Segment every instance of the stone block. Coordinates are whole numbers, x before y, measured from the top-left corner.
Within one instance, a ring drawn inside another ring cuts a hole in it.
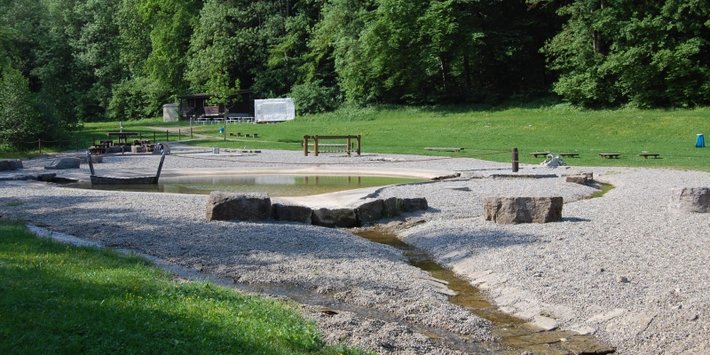
[[[579,174],[566,176],[566,182],[575,183],[585,185],[591,184],[593,181],[593,173],[581,173]]]
[[[671,201],[670,205],[671,209],[682,212],[710,213],[710,188],[706,187],[698,187],[694,188],[676,188],[672,190]]]
[[[288,205],[276,203],[272,205],[272,214],[273,218],[277,220],[288,221],[292,221],[307,224],[312,224],[312,216],[313,212],[311,208],[305,206],[295,205]]]
[[[360,225],[373,223],[379,220],[383,217],[384,207],[384,202],[380,199],[376,199],[362,204],[355,209],[358,219]]]
[[[36,179],[38,181],[47,182],[51,182],[55,179],[57,174],[55,173],[39,173],[41,174],[37,174]]]
[[[401,214],[400,206],[400,202],[398,198],[392,197],[383,200],[383,217],[395,217]]]
[[[0,160],[0,171],[11,171],[21,169],[23,168],[22,161],[17,159],[4,159]]]
[[[493,221],[499,224],[542,223],[560,221],[562,215],[563,197],[491,197],[484,200],[484,216],[486,220]]]
[[[329,227],[341,227],[350,228],[358,226],[358,222],[356,213],[354,209],[345,208],[337,209],[320,208],[320,209],[313,210],[312,221],[314,225]]]
[[[428,209],[428,201],[424,198],[403,198],[399,200],[399,207],[402,212],[412,212],[417,211],[424,210]]]
[[[58,158],[53,160],[49,165],[45,166],[45,169],[79,169],[81,160],[75,157],[65,157],[63,158]]]
[[[271,215],[271,200],[267,194],[259,193],[233,193],[214,191],[210,195],[207,203],[206,214],[207,220],[228,220],[251,221],[261,221],[270,219]]]

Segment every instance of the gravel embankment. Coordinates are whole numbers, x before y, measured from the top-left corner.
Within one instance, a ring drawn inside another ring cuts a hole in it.
[[[386,155],[304,157],[298,152],[265,151],[258,154],[190,154],[183,150],[181,154],[166,157],[165,167],[167,175],[186,169],[304,168],[309,167],[361,170],[426,169],[439,172],[460,172],[462,177],[451,180],[379,189],[379,196],[426,197],[431,209],[409,217],[428,221],[400,232],[404,241],[430,252],[437,260],[484,288],[503,309],[531,319],[542,316],[554,319],[564,328],[591,333],[625,353],[710,353],[710,322],[710,218],[705,214],[684,214],[670,211],[668,204],[672,187],[710,186],[710,173],[666,170],[587,168],[598,178],[617,187],[602,198],[586,199],[595,189],[565,182],[562,178],[491,179],[490,174],[507,174],[508,165],[471,159]],[[304,312],[315,319],[329,342],[343,341],[380,352],[409,353],[456,353],[461,344],[435,340],[430,334],[440,332],[445,337],[483,342],[492,339],[488,322],[448,303],[439,286],[424,272],[407,264],[401,253],[391,247],[375,244],[351,235],[348,231],[285,223],[205,222],[206,196],[81,190],[34,182],[0,181],[0,215],[4,218],[18,218],[109,246],[130,249],[192,269],[224,277],[278,294],[280,284],[301,292],[302,303],[331,304],[329,310],[305,304]],[[563,222],[526,225],[498,225],[482,220],[482,199],[489,196],[564,196]],[[158,157],[112,156],[96,166],[97,172],[123,172],[154,173]],[[538,169],[528,166],[521,171],[526,174],[562,174],[580,169]],[[24,161],[25,172],[39,171],[47,160]],[[79,170],[58,172],[61,176],[88,177],[88,167]]]

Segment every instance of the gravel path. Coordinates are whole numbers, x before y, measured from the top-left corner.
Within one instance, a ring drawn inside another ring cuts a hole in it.
[[[381,188],[376,193],[384,197],[426,197],[431,209],[408,217],[427,220],[400,232],[402,240],[430,252],[436,259],[489,292],[492,299],[505,310],[528,319],[552,318],[563,328],[592,334],[617,348],[620,353],[710,353],[710,219],[707,214],[681,214],[668,209],[671,188],[710,186],[709,173],[667,170],[590,168],[550,169],[524,166],[522,174],[541,175],[593,171],[596,178],[617,186],[602,198],[586,199],[596,189],[564,182],[564,178],[492,178],[493,174],[508,174],[509,165],[471,159],[372,154],[359,157],[334,156],[306,157],[297,152],[267,151],[256,154],[204,154],[204,149],[175,149],[165,162],[166,175],[187,169],[306,168],[369,170],[411,169],[461,173],[461,177],[437,182]],[[303,312],[316,321],[329,342],[341,341],[383,353],[444,353],[497,351],[486,344],[492,339],[490,323],[448,302],[441,285],[424,272],[409,265],[398,250],[361,239],[344,230],[285,223],[205,222],[206,196],[82,190],[35,182],[0,181],[0,215],[4,218],[22,218],[39,225],[113,247],[131,249],[192,270],[219,276],[258,291],[293,296],[301,300]],[[482,220],[482,199],[489,196],[564,196],[563,222],[526,225],[498,225]],[[154,173],[158,156],[107,156],[96,172]],[[47,160],[24,161],[24,172],[40,172]],[[62,176],[87,178],[88,167],[58,172]],[[461,339],[462,343],[440,339]]]

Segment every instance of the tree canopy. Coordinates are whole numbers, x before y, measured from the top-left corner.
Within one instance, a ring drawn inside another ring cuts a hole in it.
[[[539,0],[496,1],[490,0],[103,0],[0,0],[0,61],[2,85],[22,82],[28,93],[4,91],[8,95],[27,97],[33,113],[54,124],[57,130],[70,129],[81,121],[106,118],[127,119],[157,115],[162,104],[174,101],[176,96],[192,92],[208,92],[219,102],[239,90],[250,90],[256,98],[293,96],[300,112],[330,111],[345,102],[359,104],[430,104],[495,102],[554,94],[581,107],[689,107],[710,104],[710,5],[707,1]]]

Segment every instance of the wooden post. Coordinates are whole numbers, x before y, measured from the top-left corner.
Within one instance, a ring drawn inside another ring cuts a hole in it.
[[[308,151],[308,145],[309,137],[308,135],[304,135],[303,138],[303,142],[304,156],[308,156],[309,152]]]
[[[357,143],[357,155],[360,156],[361,154],[361,135],[357,135],[356,137]]]
[[[317,156],[319,155],[319,147],[318,136],[316,135],[317,136],[313,136],[314,144],[314,155]]]
[[[181,138],[181,131],[182,130],[178,129],[178,136],[177,140],[180,140]]]
[[[351,154],[351,136],[348,136],[347,139],[347,143],[346,152],[349,157]]]
[[[169,132],[170,131],[166,130],[166,142],[169,142]]]
[[[512,151],[512,172],[518,172],[519,168],[519,154],[518,149],[516,146]]]
[[[42,153],[42,148],[41,139],[42,138],[38,139],[39,151],[40,156]]]

